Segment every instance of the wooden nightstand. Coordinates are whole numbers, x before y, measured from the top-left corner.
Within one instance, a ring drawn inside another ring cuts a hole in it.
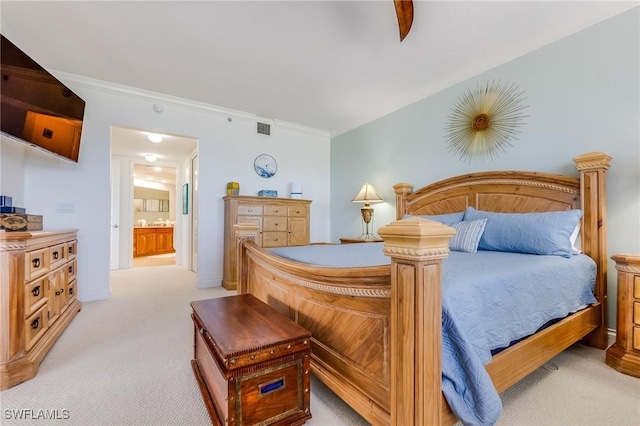
[[[381,242],[385,241],[381,238],[369,239],[352,238],[345,237],[341,238],[340,237],[341,244],[347,244],[362,243]]]
[[[606,351],[606,363],[613,368],[625,374],[640,377],[640,255],[634,255],[616,254],[611,257],[615,261],[618,275],[617,316],[617,333],[616,342]]]

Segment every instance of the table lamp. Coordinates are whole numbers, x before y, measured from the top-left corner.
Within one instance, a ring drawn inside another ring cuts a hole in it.
[[[373,186],[367,183],[362,188],[356,196],[352,200],[352,202],[362,202],[365,204],[361,209],[361,213],[365,231],[359,238],[367,240],[371,240],[377,238],[374,234],[369,232],[369,224],[372,223],[373,217],[373,209],[369,204],[373,202],[381,202],[383,201],[379,195],[378,195]]]

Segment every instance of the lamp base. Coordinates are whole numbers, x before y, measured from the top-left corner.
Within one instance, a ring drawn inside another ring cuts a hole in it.
[[[362,233],[358,238],[358,239],[365,240],[378,240],[381,238],[371,233]]]

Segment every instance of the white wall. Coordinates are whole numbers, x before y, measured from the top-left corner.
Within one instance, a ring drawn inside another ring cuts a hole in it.
[[[358,236],[360,231],[359,205],[350,202],[364,182],[372,183],[386,203],[374,204],[376,229],[395,219],[395,197],[392,187],[397,182],[410,182],[417,188],[444,178],[471,172],[491,170],[534,170],[578,176],[572,158],[588,151],[603,151],[614,157],[607,175],[608,253],[640,253],[640,7],[631,10],[438,93],[366,125],[334,138],[332,142],[331,236],[334,241],[343,236]],[[494,160],[474,160],[470,163],[462,161],[449,151],[445,141],[445,129],[452,106],[467,92],[494,79],[516,83],[525,92],[528,118],[517,140]],[[610,260],[608,269],[609,327],[615,327],[616,279],[614,264]]]
[[[44,215],[45,227],[50,229],[75,227],[80,229],[78,263],[79,298],[84,301],[110,297],[109,283],[110,211],[110,130],[111,125],[149,129],[163,133],[189,136],[199,140],[199,174],[198,247],[199,261],[196,286],[201,287],[220,286],[222,277],[223,241],[223,197],[226,192],[226,181],[239,181],[242,195],[256,195],[259,189],[276,189],[281,196],[288,196],[288,183],[295,180],[303,182],[304,198],[311,199],[311,241],[327,241],[329,233],[329,176],[330,142],[327,132],[276,121],[272,127],[272,136],[256,135],[255,117],[250,114],[229,111],[184,100],[109,84],[76,76],[52,72],[87,102],[86,106],[79,162],[75,164],[29,148],[23,158],[11,148],[6,149],[3,139],[2,165],[16,162],[24,177],[24,189],[21,193],[19,184],[6,187],[17,193],[17,198],[23,197],[28,211]],[[270,153],[278,161],[278,173],[270,179],[262,179],[253,171],[253,160],[261,153]],[[74,208],[74,213],[56,213],[55,207],[58,202],[70,203]],[[165,106],[163,114],[153,111],[154,103],[161,103]],[[122,190],[127,191],[128,182],[122,181]],[[131,206],[121,205],[121,209],[131,210]],[[125,160],[121,167],[129,167]]]

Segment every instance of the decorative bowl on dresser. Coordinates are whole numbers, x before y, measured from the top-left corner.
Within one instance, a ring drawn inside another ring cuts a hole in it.
[[[77,298],[77,229],[70,230],[23,232],[0,232],[0,390],[4,390],[34,377],[38,373],[39,364],[81,308],[81,304]]]
[[[191,302],[194,331],[194,357],[191,364],[213,424],[223,426],[258,425],[301,425],[311,418],[310,405],[310,343],[311,333],[270,306],[251,295],[246,294]]]
[[[611,258],[615,261],[618,274],[617,315],[617,330],[615,343],[606,350],[606,363],[613,368],[623,373],[640,378],[640,255],[615,254]]]
[[[275,247],[308,245],[310,241],[310,200],[251,196],[225,196],[224,240],[223,287],[228,290],[235,290],[237,286],[237,273],[236,269],[238,248],[234,233],[233,226],[239,223],[253,223],[259,226],[258,235],[254,242],[261,247]]]

